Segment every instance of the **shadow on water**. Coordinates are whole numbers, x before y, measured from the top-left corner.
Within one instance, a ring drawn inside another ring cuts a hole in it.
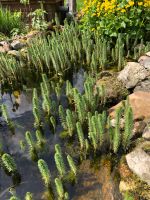
[[[34,200],[40,200],[44,199],[43,196],[44,188],[38,168],[37,163],[32,161],[27,150],[26,151],[22,151],[19,144],[19,140],[24,140],[26,131],[31,131],[34,137],[35,135],[35,130],[33,126],[34,122],[32,112],[32,92],[29,90],[28,92],[14,93],[12,95],[4,94],[1,99],[1,102],[7,105],[9,115],[16,125],[15,130],[15,135],[12,135],[1,119],[1,123],[4,125],[0,127],[0,139],[4,145],[3,148],[4,151],[11,154],[14,158],[18,167],[18,170],[21,175],[21,181],[19,185],[14,185],[11,177],[7,175],[0,166],[0,200],[5,200],[10,198],[9,188],[14,187],[18,196],[23,200],[26,192],[30,192],[34,194]],[[69,193],[70,199],[75,200],[109,200],[113,199],[120,200],[121,198],[118,187],[118,182],[114,181],[115,172],[110,170],[110,163],[107,165],[103,163],[99,167],[95,169],[91,164],[90,160],[85,160],[78,168],[78,175],[77,182],[74,186],[70,185],[66,185],[66,189]],[[48,126],[46,124],[44,127],[44,132],[46,139],[46,150],[40,154],[39,158],[44,159],[47,163],[51,172],[53,183],[54,185],[54,178],[57,177],[57,172],[54,160],[54,148],[55,144],[59,143],[61,145],[64,156],[66,160],[66,154],[69,153],[66,144],[59,136],[61,129],[60,125],[57,126],[56,134],[52,134]],[[81,71],[82,76],[74,76],[73,84],[79,89],[82,94],[83,90],[83,72]]]

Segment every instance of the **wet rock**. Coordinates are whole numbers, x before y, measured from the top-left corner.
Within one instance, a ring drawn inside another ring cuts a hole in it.
[[[14,40],[11,44],[11,45],[13,49],[18,51],[19,50],[23,48],[25,46],[25,42],[24,42],[20,40]]]
[[[141,180],[142,180],[146,182],[150,185],[150,157],[143,149],[138,147],[139,148],[137,148],[130,153],[126,155],[126,160],[129,167],[137,176],[141,178]]]
[[[150,126],[147,126],[144,130],[142,137],[145,139],[150,140]]]
[[[123,84],[124,84],[127,89],[132,88],[134,88],[138,83],[146,78],[150,73],[150,72],[147,71],[144,66],[140,65],[139,63],[133,62],[128,62],[124,69],[120,72],[117,78],[120,82],[121,80]]]
[[[8,51],[8,55],[11,55],[17,58],[20,58],[20,53],[19,52],[15,50],[10,50],[12,51]]]
[[[141,65],[145,67],[146,69],[150,70],[150,57],[148,56],[141,56],[138,61],[140,64]]]
[[[107,102],[114,102],[119,101],[123,99],[129,94],[127,89],[125,88],[121,82],[117,80],[116,76],[114,75],[115,76],[103,77],[103,78],[98,80],[96,83],[96,87],[103,85],[104,85],[106,97]]]
[[[134,88],[134,92],[139,91],[150,92],[150,76],[149,78],[141,82]]]
[[[130,95],[129,96],[129,101],[131,108],[132,106],[133,112],[134,120],[145,119],[149,119],[150,117],[150,94],[149,92],[145,92],[139,91],[134,93]],[[114,118],[115,116],[115,110],[122,105],[122,102],[121,102],[116,105],[117,106],[112,107],[109,111],[111,117]]]

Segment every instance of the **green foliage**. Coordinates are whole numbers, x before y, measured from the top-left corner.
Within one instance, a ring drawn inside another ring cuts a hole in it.
[[[6,154],[3,154],[2,158],[2,162],[4,166],[8,172],[15,173],[17,171],[17,167],[15,161],[14,160],[9,154],[5,153]]]
[[[54,157],[56,166],[59,173],[62,178],[66,173],[65,165],[64,162],[63,157],[60,151],[56,151],[55,156]]]
[[[7,109],[6,105],[2,104],[1,107],[2,114],[6,122],[10,129],[11,130],[14,132],[14,127],[15,129],[14,124],[14,123],[10,120]]]
[[[76,177],[77,174],[77,169],[75,164],[71,156],[69,154],[67,157],[68,163],[72,172],[73,172]]]
[[[33,18],[32,19],[32,28],[38,30],[45,30],[47,28],[47,24],[45,20],[45,16],[46,12],[43,8],[43,4],[44,3],[40,2],[41,3],[41,7],[40,9],[36,9],[35,11],[29,13],[29,17]]]
[[[72,136],[75,129],[75,125],[76,121],[75,122],[74,112],[73,112],[69,109],[67,109],[66,112],[66,124],[68,133],[70,137]]]
[[[25,196],[25,200],[33,200],[33,194],[29,192],[27,192]]]
[[[51,178],[50,171],[49,171],[47,163],[42,159],[41,159],[39,160],[38,161],[38,167],[41,174],[43,180],[46,187],[49,187],[51,182]]]
[[[60,199],[63,199],[64,195],[64,190],[63,185],[61,181],[61,179],[57,178],[56,177],[55,182],[56,188],[58,195]]]
[[[21,20],[21,12],[13,12],[13,13],[8,9],[2,8],[0,5],[0,32],[5,33],[3,34],[11,35],[11,31],[14,29],[18,29],[20,33],[22,31],[23,25],[23,24]]]
[[[81,150],[83,150],[84,146],[84,135],[81,124],[80,122],[77,122],[76,125],[77,130],[78,138],[80,145]]]
[[[41,123],[41,119],[39,107],[39,103],[38,98],[37,90],[35,87],[33,90],[32,104],[33,108],[32,107],[34,119],[35,123],[34,121],[34,126],[38,128],[39,126],[40,128],[42,124]]]
[[[132,135],[133,125],[133,113],[131,107],[128,106],[125,110],[125,129],[123,135],[123,145],[125,150],[127,149],[130,144],[130,140]]]
[[[149,24],[150,20],[149,18],[150,8],[150,4],[148,0],[146,0],[140,1],[142,0],[130,1],[125,0],[121,1],[120,0],[106,1],[102,1],[97,0],[93,1],[85,1],[85,5],[82,11],[83,12],[83,16],[82,21],[84,30],[85,29],[90,29],[93,31],[97,30],[99,34],[100,34],[106,37],[111,37],[113,38],[118,36],[118,34],[123,33],[124,35],[129,34],[133,42],[136,39],[146,38],[148,35],[150,29]]]
[[[121,142],[120,127],[120,120],[122,112],[122,107],[120,107],[116,110],[115,123],[115,128],[113,138],[113,149],[114,153],[117,153]]]

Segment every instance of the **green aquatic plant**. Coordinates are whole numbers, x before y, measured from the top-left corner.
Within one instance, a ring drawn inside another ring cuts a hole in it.
[[[41,174],[43,180],[46,187],[49,187],[51,182],[51,178],[50,171],[49,171],[47,163],[42,159],[41,159],[39,160],[38,161],[38,167]]]
[[[6,153],[2,155],[2,162],[6,170],[11,173],[16,173],[17,171],[17,166],[13,158],[13,157]]]
[[[56,144],[55,147],[55,152],[60,155],[62,156],[62,152],[61,148],[59,144]]]
[[[61,179],[57,178],[56,177],[55,182],[56,190],[58,195],[58,199],[63,200],[64,199],[64,195],[65,193]]]
[[[56,130],[56,121],[54,117],[52,116],[50,118],[50,122],[51,122],[53,129],[54,134]]]
[[[84,135],[81,124],[80,122],[77,122],[76,125],[77,130],[78,138],[80,145],[81,150],[83,150],[85,142],[84,144]]]
[[[66,130],[67,130],[66,115],[66,114],[65,110],[62,105],[59,105],[59,116],[61,123],[61,124],[65,131]]]
[[[2,115],[4,118],[11,131],[14,133],[15,127],[14,123],[12,122],[8,114],[8,112],[7,108],[5,104],[2,104],[1,107]]]
[[[33,194],[29,192],[27,192],[25,196],[25,200],[33,200]]]
[[[67,155],[67,159],[69,166],[71,170],[74,174],[76,177],[77,173],[77,168],[71,156],[69,155]]]
[[[133,113],[132,108],[128,106],[129,107],[125,109],[125,126],[124,130],[125,129],[123,133],[123,142],[122,140],[124,150],[126,150],[130,144],[130,140],[132,135],[133,125]]]
[[[56,166],[59,173],[62,178],[66,173],[66,170],[63,158],[61,153],[60,152],[56,152],[54,156]]]
[[[113,137],[113,149],[114,153],[117,153],[119,149],[121,141],[120,126],[120,120],[122,112],[122,107],[120,107],[116,109],[115,124],[114,134]]]
[[[28,131],[26,131],[25,136],[26,141],[29,147],[29,154],[32,160],[37,160],[38,156],[37,151],[35,146],[35,142],[30,132]]]
[[[20,200],[18,197],[14,196],[12,196],[12,198],[11,196],[9,200]]]
[[[76,123],[75,119],[74,112],[73,112],[69,109],[67,109],[66,112],[66,124],[68,133],[70,137],[72,136],[75,129],[75,123]]]
[[[37,90],[35,87],[33,90],[32,104],[33,108],[32,107],[34,119],[34,126],[39,128],[39,126],[40,128],[42,124],[41,123],[41,118],[39,108],[39,102],[38,97]]]
[[[44,137],[43,136],[40,130],[36,130],[36,139],[37,141],[36,142],[37,146],[41,149],[45,143]]]

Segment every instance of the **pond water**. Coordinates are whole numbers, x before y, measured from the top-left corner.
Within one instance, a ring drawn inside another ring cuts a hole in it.
[[[2,167],[0,167],[0,200],[6,200],[10,198],[10,188],[14,188],[19,198],[23,200],[26,192],[30,192],[34,194],[34,199],[36,200],[49,199],[43,196],[45,189],[38,168],[37,163],[31,160],[29,155],[28,150],[22,151],[20,147],[19,140],[25,140],[25,132],[30,130],[35,138],[35,130],[33,126],[34,122],[32,111],[32,90],[22,92],[16,91],[11,94],[5,93],[1,98],[1,103],[7,104],[8,111],[10,118],[14,121],[15,125],[15,133],[13,136],[7,127],[1,116],[0,121],[1,121],[0,134],[0,141],[2,142],[4,151],[12,155],[16,162],[18,170],[21,175],[21,182],[17,184],[12,179],[12,177],[8,176],[4,171]],[[77,182],[75,185],[67,184],[65,186],[70,198],[68,199],[77,200],[113,200],[111,199],[121,200],[122,198],[119,192],[118,183],[118,179],[115,179],[116,175],[116,169],[111,167],[111,163],[109,159],[104,159],[103,163],[99,158],[98,164],[94,165],[92,161],[88,159],[82,162],[78,167],[78,173]],[[63,130],[62,129],[58,122],[55,135],[52,133],[48,125],[44,124],[44,133],[46,140],[46,145],[45,150],[38,156],[46,161],[49,167],[52,177],[52,181],[54,185],[54,180],[57,176],[57,170],[55,165],[54,156],[54,148],[55,144],[59,143],[61,145],[65,162],[66,160],[66,156],[70,151],[74,151],[72,146],[68,148],[66,142],[59,137],[59,133]],[[83,92],[83,70],[78,75],[74,75],[73,85],[78,88],[81,93]],[[63,103],[66,104],[64,96],[62,98]]]

